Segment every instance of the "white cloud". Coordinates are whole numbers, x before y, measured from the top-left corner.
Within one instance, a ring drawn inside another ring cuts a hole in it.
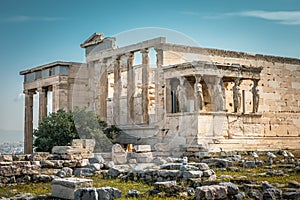
[[[19,15],[15,16],[12,16],[1,20],[4,22],[16,22],[16,23],[20,22],[37,21],[42,21],[46,22],[49,21],[47,22],[54,21],[59,21],[64,20],[64,18],[58,17],[53,17],[37,16],[30,16]]]
[[[262,18],[261,19],[276,21],[281,24],[292,25],[300,25],[300,11],[268,11],[258,10],[254,10],[252,11],[247,11],[232,13],[228,13],[227,15],[239,16],[248,17]]]

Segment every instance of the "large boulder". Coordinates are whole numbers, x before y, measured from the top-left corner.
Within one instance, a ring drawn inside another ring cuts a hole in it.
[[[227,197],[228,192],[227,190],[227,186],[219,185],[209,185],[211,186],[207,186],[197,187],[196,190],[195,199],[198,200],[206,200],[217,199],[226,199]]]
[[[63,178],[58,178],[53,180],[52,179],[51,185],[52,191],[51,196],[64,199],[74,199],[74,194],[77,189],[81,188],[85,188],[92,187],[93,185],[93,180],[88,179],[76,178],[67,178],[61,179]]]

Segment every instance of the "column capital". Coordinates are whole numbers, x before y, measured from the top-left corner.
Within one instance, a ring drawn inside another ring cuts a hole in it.
[[[202,75],[198,74],[195,74],[194,76],[197,83],[198,82],[199,83],[202,79]]]
[[[261,80],[258,79],[253,79],[253,82],[255,87],[258,86],[258,82]]]
[[[147,48],[146,48],[139,51],[143,54],[148,54],[149,53],[149,49]]]
[[[133,57],[134,56],[134,52],[128,52],[124,54],[126,57]]]
[[[40,88],[37,88],[37,90],[39,93],[42,92],[46,92],[47,90],[47,88],[42,87],[38,87]]]
[[[114,60],[120,60],[121,55],[113,55],[112,58]]]
[[[26,95],[34,95],[35,93],[35,91],[33,90],[23,90],[23,93]]]

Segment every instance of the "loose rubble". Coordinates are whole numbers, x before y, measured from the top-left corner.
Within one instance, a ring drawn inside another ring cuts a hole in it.
[[[117,199],[123,195],[127,198],[144,198],[157,195],[164,196],[179,196],[185,199],[294,199],[300,199],[300,183],[292,179],[288,184],[280,184],[256,181],[256,178],[288,176],[293,173],[299,174],[300,161],[293,157],[289,157],[286,151],[264,153],[246,152],[240,154],[234,153],[215,156],[214,155],[192,161],[185,157],[178,158],[172,157],[154,157],[148,145],[133,148],[134,152],[126,152],[121,145],[114,145],[110,160],[108,155],[92,154],[93,141],[76,140],[71,148],[61,147],[55,147],[52,153],[35,153],[31,155],[0,155],[0,182],[1,186],[12,184],[39,182],[51,182],[52,196],[67,199]],[[95,188],[89,177],[100,174],[105,178],[118,178],[124,181],[141,181],[146,184],[153,185],[153,189],[143,193],[133,189],[126,191],[124,195],[118,188],[107,187]],[[254,174],[248,173],[238,176],[222,174],[223,172],[238,172],[243,170],[251,172],[252,168],[262,168],[265,172]],[[10,199],[42,199],[47,197],[35,196],[28,194],[20,194]],[[79,151],[84,153],[79,156]],[[222,175],[217,177],[217,172]]]

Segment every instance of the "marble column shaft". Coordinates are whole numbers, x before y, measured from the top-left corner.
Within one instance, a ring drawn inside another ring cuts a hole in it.
[[[26,90],[25,92],[24,90],[25,96],[25,115],[24,134],[24,153],[27,154],[31,154],[33,151],[33,97],[34,93],[35,92]]]
[[[43,117],[47,116],[47,89],[45,88],[38,88],[39,98],[39,123],[40,123]]]
[[[127,55],[126,53],[127,59],[127,123],[129,124],[133,124],[134,122],[134,103],[135,85],[135,76],[133,67],[134,53],[128,53]]]
[[[115,57],[117,56],[113,57],[114,67],[114,85],[113,102],[113,117],[115,125],[118,125],[120,121],[120,101],[121,85],[121,81],[120,64],[120,57]]]
[[[145,49],[141,51],[142,55],[142,122],[145,124],[149,124],[149,112],[148,114],[149,98],[148,90],[149,84],[149,50],[147,49]]]
[[[100,92],[99,97],[99,110],[100,118],[105,121],[107,120],[107,106],[108,88],[108,82],[107,71],[106,60],[104,60],[99,63],[100,67],[100,79],[98,84],[100,85],[99,88],[100,89],[99,92]]]

